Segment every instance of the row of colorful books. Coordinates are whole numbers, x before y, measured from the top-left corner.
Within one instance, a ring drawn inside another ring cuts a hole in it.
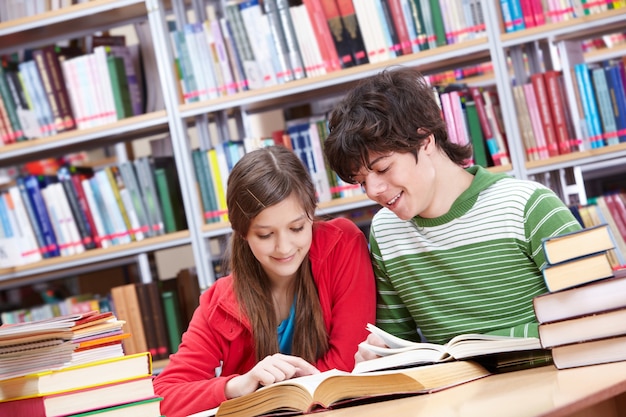
[[[84,53],[82,49],[73,47],[59,47],[51,45],[29,51],[25,55],[25,59],[19,62],[10,57],[4,57],[0,73],[0,133],[3,145],[40,137],[49,136],[75,129],[83,129],[111,123],[144,112],[138,65],[137,49],[128,47],[117,41],[120,37],[98,37],[99,41],[91,53]],[[112,45],[107,44],[108,40],[114,41]]]
[[[626,3],[620,0],[615,1],[597,2],[590,2],[583,0],[561,0],[546,2],[539,0],[500,0],[500,7],[506,33],[507,32],[514,32],[551,23],[559,22],[623,7],[626,6]]]
[[[122,332],[123,321],[117,319],[114,313],[90,312],[16,324],[0,325],[0,415],[12,416],[47,417],[112,416],[127,415],[153,417],[161,416],[159,403],[161,398],[155,395],[152,383],[152,359],[148,351],[129,356],[123,352],[121,341],[129,334]]]
[[[143,240],[144,238],[186,229],[186,221],[181,205],[174,202],[181,201],[179,185],[173,159],[169,157],[142,157],[132,161],[128,161],[98,169],[62,166],[56,175],[31,175],[18,177],[15,183],[0,193],[0,234],[4,239],[3,250],[8,253],[6,267],[39,261],[44,258],[77,254],[93,248],[106,248],[110,246]]]
[[[547,263],[543,271],[548,292],[534,298],[533,303],[534,309],[539,325],[539,336],[542,347],[551,350],[555,366],[561,369],[626,360],[626,299],[624,295],[626,288],[626,266],[622,264],[614,268],[610,259],[610,251],[616,251],[614,237],[608,225],[602,224],[544,240],[543,245]]]
[[[170,27],[170,35],[179,72],[181,96],[185,103],[210,99],[246,90],[324,74],[363,63],[384,61],[400,56],[485,35],[485,28],[480,1],[384,0],[305,0],[293,3],[282,0],[250,0],[239,2],[226,2],[221,18],[213,3],[206,6],[207,20]]]
[[[569,109],[569,102],[565,93],[562,71],[549,71],[531,74],[529,82],[513,85],[514,98],[519,117],[519,122],[527,160],[532,161],[541,160],[568,153],[613,145],[626,142],[626,73],[624,69],[624,58],[593,64],[582,63],[575,65],[576,94],[580,101],[582,112],[583,137],[576,137],[573,118]]]
[[[510,160],[506,135],[503,126],[501,107],[498,95],[494,87],[483,87],[467,86],[463,84],[452,84],[447,86],[435,88],[435,97],[439,102],[443,116],[447,124],[449,140],[456,143],[463,144],[471,143],[474,150],[473,163],[485,167],[506,165],[510,164]]]

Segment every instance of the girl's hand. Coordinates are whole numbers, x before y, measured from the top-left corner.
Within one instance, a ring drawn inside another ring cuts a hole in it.
[[[259,385],[263,386],[289,379],[296,377],[310,375],[319,373],[319,370],[303,359],[299,357],[277,353],[266,357],[255,365],[250,371],[245,374],[235,377],[228,381],[225,388],[225,393],[227,398],[235,398],[252,392],[258,389]]]

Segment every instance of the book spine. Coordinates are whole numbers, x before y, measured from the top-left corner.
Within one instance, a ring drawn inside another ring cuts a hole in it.
[[[53,92],[54,99],[58,106],[60,120],[55,120],[55,124],[57,132],[72,130],[76,128],[73,112],[64,79],[59,57],[53,46],[43,48],[44,67],[49,72],[49,78]]]
[[[350,39],[347,33],[343,23],[338,5],[335,0],[321,0],[320,3],[324,12],[325,17],[342,67],[345,68],[356,65],[352,55],[352,48],[350,43]]]
[[[620,74],[620,68],[617,64],[606,67],[606,72],[613,111],[615,116],[618,136],[620,143],[626,142],[626,89]]]
[[[369,62],[367,51],[365,45],[363,34],[363,30],[358,21],[355,8],[353,2],[350,0],[336,0],[340,15],[350,43],[353,59],[356,65],[361,65]]]
[[[57,175],[58,179],[64,190],[72,213],[81,238],[81,242],[86,249],[92,249],[96,247],[91,230],[91,227],[87,219],[86,215],[83,211],[79,202],[78,196],[71,179],[68,171],[62,168],[58,171]]]
[[[20,120],[17,111],[18,106],[14,99],[14,95],[12,93],[9,85],[9,81],[6,70],[0,64],[0,101],[2,101],[7,114],[8,119],[10,123],[12,132],[11,142],[19,142],[27,139],[22,128]]]
[[[320,0],[303,0],[306,9],[312,24],[317,42],[321,52],[326,72],[333,72],[341,69],[341,63],[338,52],[335,46]]]
[[[614,145],[619,143],[616,123],[611,101],[608,85],[606,78],[604,67],[596,67],[591,70],[591,77],[597,96],[599,113],[603,128],[603,139],[607,145]]]
[[[559,148],[554,127],[554,123],[549,99],[544,78],[543,73],[536,73],[529,76],[534,89],[538,107],[541,122],[547,147],[549,157],[559,156]]]
[[[564,101],[564,95],[561,86],[561,73],[557,71],[548,71],[544,73],[547,92],[554,120],[555,131],[558,145],[559,154],[566,154],[571,152],[571,139],[569,134],[568,123],[566,104]]]
[[[387,8],[397,35],[399,44],[399,50],[402,55],[407,55],[412,53],[411,41],[405,21],[400,0],[383,0],[383,3],[386,3],[386,8]]]
[[[27,191],[29,200],[40,227],[44,243],[43,252],[52,257],[61,255],[60,253],[56,237],[41,192],[38,180],[35,176],[29,176],[24,179],[24,186]]]
[[[177,297],[175,291],[163,291],[161,294],[164,313],[168,335],[169,344],[171,353],[176,353],[180,344],[182,333],[180,313]]]

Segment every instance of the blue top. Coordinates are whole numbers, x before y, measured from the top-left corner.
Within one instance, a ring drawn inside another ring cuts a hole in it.
[[[295,307],[296,303],[294,299],[290,310],[288,318],[282,321],[277,328],[279,348],[280,352],[284,354],[291,354],[295,322]]]

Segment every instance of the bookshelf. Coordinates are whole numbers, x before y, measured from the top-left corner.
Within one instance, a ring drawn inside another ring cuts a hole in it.
[[[415,66],[427,75],[490,61],[494,69],[493,75],[466,80],[470,84],[496,86],[504,113],[503,117],[511,163],[489,169],[523,178],[552,173],[562,176],[567,172],[587,167],[596,171],[604,166],[618,166],[626,160],[626,144],[582,151],[538,161],[526,161],[512,90],[513,73],[507,63],[510,52],[522,47],[545,51],[558,49],[560,45],[620,30],[626,25],[626,7],[511,33],[505,33],[500,13],[500,1],[482,0],[481,4],[486,24],[485,36],[402,56],[389,60],[356,66],[325,74],[202,101],[184,104],[179,100],[180,95],[173,64],[174,58],[168,22],[174,20],[180,25],[186,23],[189,12],[204,17],[204,5],[209,1],[157,0],[94,0],[60,10],[0,23],[0,54],[12,53],[22,49],[39,47],[52,42],[89,35],[102,30],[138,22],[148,22],[158,72],[158,84],[150,87],[162,90],[165,109],[131,117],[103,126],[69,132],[0,147],[0,167],[20,164],[44,157],[115,144],[126,143],[152,135],[169,133],[188,226],[186,230],[108,248],[90,250],[78,255],[48,259],[32,264],[0,270],[0,288],[28,284],[78,268],[95,270],[114,262],[135,262],[143,254],[184,245],[191,245],[201,287],[206,288],[214,281],[208,239],[229,234],[231,229],[227,223],[204,224],[191,156],[190,126],[205,132],[209,123],[219,124],[219,140],[227,140],[224,125],[229,118],[236,118],[240,139],[248,135],[246,119],[249,115],[269,110],[338,97],[360,80],[393,65]],[[321,203],[319,209],[322,214],[335,214],[374,205],[364,195]],[[586,60],[595,61],[625,54],[622,46],[614,51],[591,53]],[[578,182],[571,188],[580,190],[584,186],[582,176],[578,174]],[[201,133],[200,143],[207,145],[212,139]],[[142,268],[142,281],[149,281],[153,278]],[[210,1],[218,6],[222,2]]]

